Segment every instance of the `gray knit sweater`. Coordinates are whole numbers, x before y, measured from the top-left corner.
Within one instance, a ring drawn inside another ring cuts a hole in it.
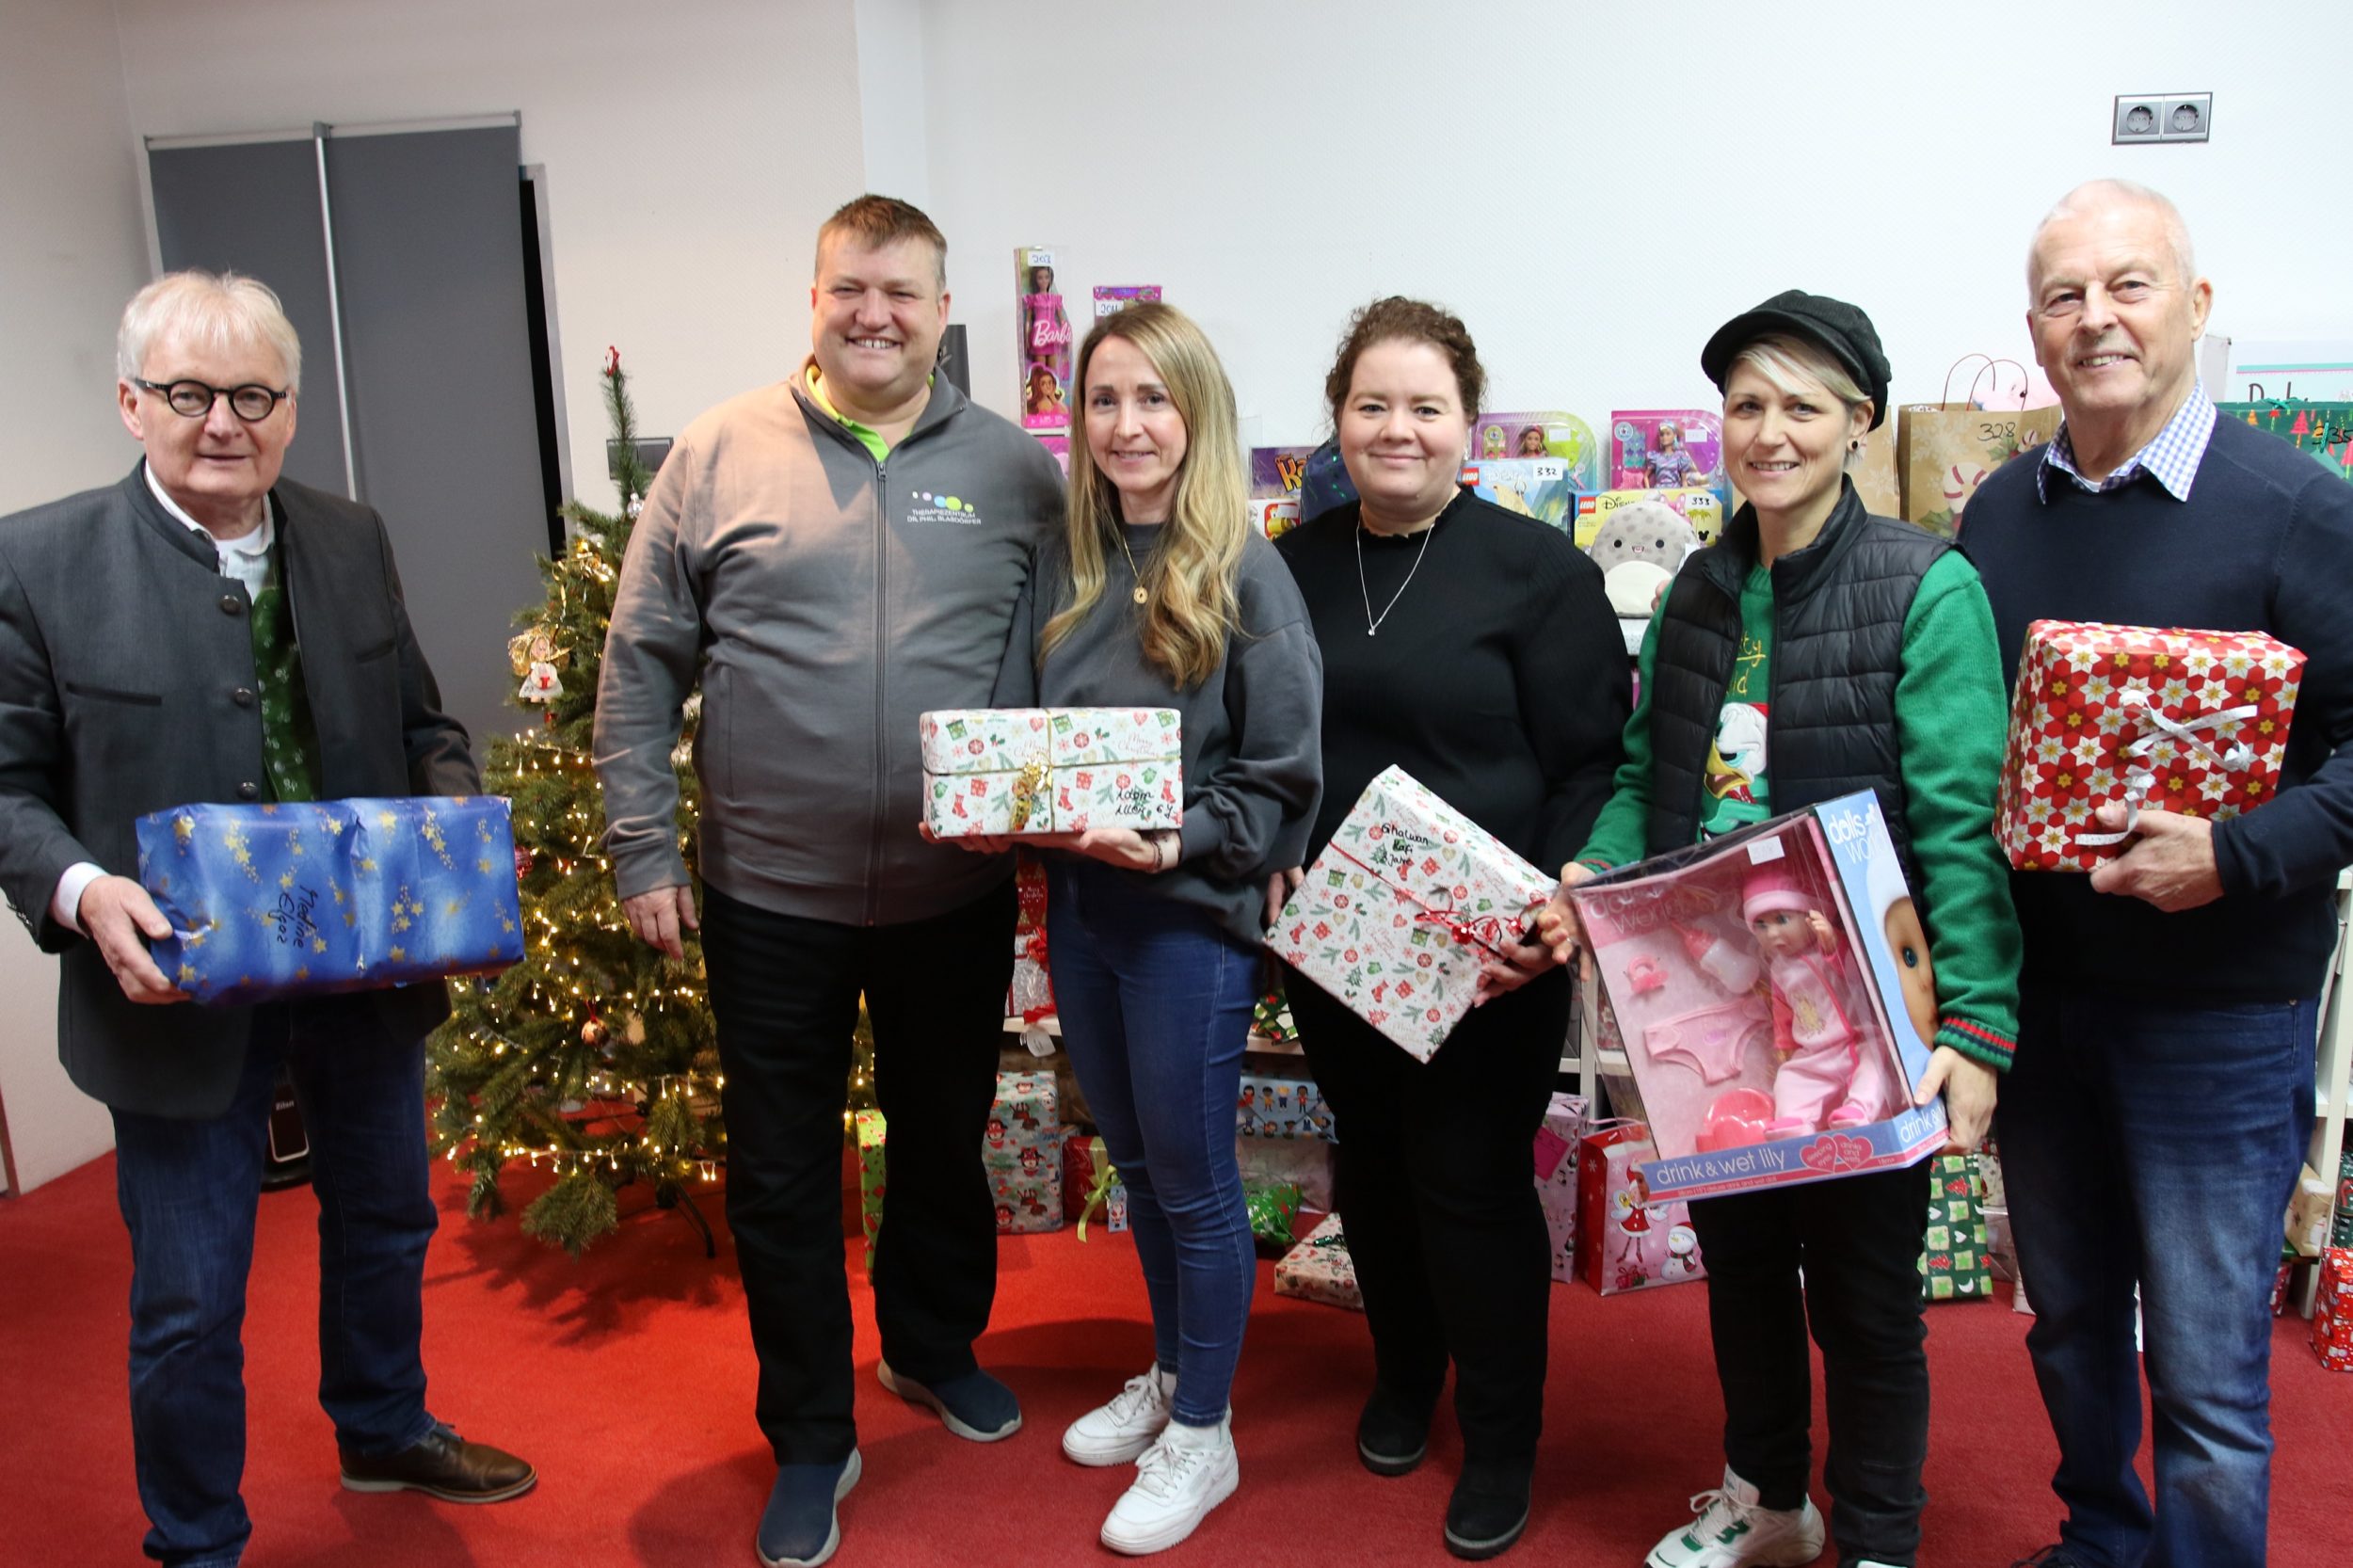
[[[1137,888],[1205,911],[1236,939],[1255,948],[1262,941],[1264,888],[1271,872],[1300,864],[1321,796],[1321,660],[1297,588],[1283,562],[1263,538],[1250,536],[1236,583],[1241,628],[1229,635],[1222,665],[1198,686],[1181,690],[1142,655],[1128,560],[1113,552],[1098,605],[1038,669],[1012,650],[1035,648],[1046,623],[1070,600],[1067,559],[1058,540],[1048,543],[1016,612],[1013,638],[993,707],[1174,707],[1181,713],[1184,786],[1180,863],[1165,872],[1123,872]],[[1147,563],[1160,529],[1140,524],[1123,529],[1137,563]]]

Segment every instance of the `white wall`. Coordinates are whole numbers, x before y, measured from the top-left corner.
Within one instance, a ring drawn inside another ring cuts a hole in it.
[[[590,505],[610,506],[599,374],[608,344],[620,346],[645,434],[670,434],[707,404],[786,374],[807,352],[808,287],[816,225],[863,187],[853,13],[847,0],[708,0],[655,8],[632,0],[118,0],[132,130],[139,136],[190,135],[520,110],[522,159],[545,167],[574,488]]]
[[[0,377],[0,428],[8,431],[8,458],[0,465],[0,514],[117,479],[138,455],[113,408],[112,338],[122,302],[148,276],[143,223],[112,11],[105,0],[0,0],[0,344],[6,344],[7,375]],[[104,1109],[73,1090],[56,1061],[56,961],[39,953],[14,920],[0,920],[0,1098],[20,1185],[33,1187],[110,1147],[111,1126]]]
[[[2184,207],[2217,290],[2216,326],[2242,337],[2353,335],[2353,302],[2334,282],[2353,241],[2353,213],[2329,198],[2344,88],[2317,12],[2275,5],[2012,3],[1983,8],[1696,0],[1666,9],[1614,0],[1482,0],[1467,7],[1359,0],[1205,0],[1111,7],[1083,0],[958,0],[928,7],[933,212],[960,251],[958,313],[971,323],[978,395],[1005,412],[1014,408],[1012,246],[1055,242],[1065,294],[1101,283],[1160,282],[1209,329],[1265,441],[1305,441],[1321,434],[1321,380],[1349,309],[1385,292],[1419,293],[1455,307],[1478,339],[1498,408],[1568,408],[1598,427],[1611,408],[1710,406],[1696,356],[1714,326],[1771,293],[1798,286],[1863,303],[1886,340],[1899,398],[1933,398],[1949,362],[1974,349],[2030,360],[2023,322],[2023,251],[2038,216],[2073,183],[2110,172],[2158,185]],[[2217,138],[2206,146],[2117,149],[2107,145],[2114,93],[2213,90]]]

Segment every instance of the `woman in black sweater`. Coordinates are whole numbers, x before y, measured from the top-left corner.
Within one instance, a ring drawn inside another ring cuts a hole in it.
[[[1630,703],[1626,659],[1599,570],[1561,531],[1479,500],[1457,482],[1484,376],[1460,320],[1422,302],[1390,296],[1356,312],[1325,383],[1339,446],[1360,499],[1290,531],[1278,543],[1306,603],[1324,662],[1323,799],[1308,852],[1318,854],[1375,775],[1397,764],[1536,866],[1553,866],[1577,848],[1609,793]],[[1376,1381],[1357,1427],[1359,1457],[1377,1475],[1401,1475],[1418,1464],[1450,1359],[1465,1463],[1447,1512],[1445,1542],[1458,1557],[1493,1557],[1523,1532],[1542,1410],[1551,1249],[1533,1185],[1531,1144],[1554,1087],[1570,1007],[1568,983],[1539,946],[1482,972],[1479,1006],[1425,1065],[1311,984],[1295,979],[1289,991],[1303,1047],[1338,1123],[1338,1202],[1375,1345]]]

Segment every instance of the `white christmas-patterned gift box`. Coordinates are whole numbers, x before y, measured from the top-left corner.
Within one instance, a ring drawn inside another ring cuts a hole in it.
[[[1557,885],[1394,765],[1370,783],[1286,905],[1269,940],[1279,955],[1420,1061],[1429,1061],[1470,1007],[1481,961],[1519,945]]]
[[[926,824],[936,837],[1029,836],[1097,827],[1129,827],[1141,832],[1180,825],[1182,776],[1180,717],[1173,709],[1075,709],[939,710],[920,715]]]

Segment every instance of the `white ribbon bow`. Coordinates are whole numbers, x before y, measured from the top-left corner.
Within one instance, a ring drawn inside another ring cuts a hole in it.
[[[2141,804],[2156,780],[2148,764],[2157,744],[2169,736],[2185,749],[2201,754],[2223,772],[2238,772],[2251,767],[2256,758],[2252,747],[2242,740],[2222,751],[2194,731],[2249,720],[2258,714],[2257,705],[2243,705],[2185,721],[2172,720],[2161,711],[2154,696],[2146,689],[2132,688],[2119,694],[2119,703],[2130,701],[2138,704],[2138,715],[2152,729],[2125,748],[2124,757],[2133,763],[2125,776],[2126,822],[2119,832],[2078,834],[2076,843],[2083,847],[2105,847],[2121,842],[2134,834]]]

